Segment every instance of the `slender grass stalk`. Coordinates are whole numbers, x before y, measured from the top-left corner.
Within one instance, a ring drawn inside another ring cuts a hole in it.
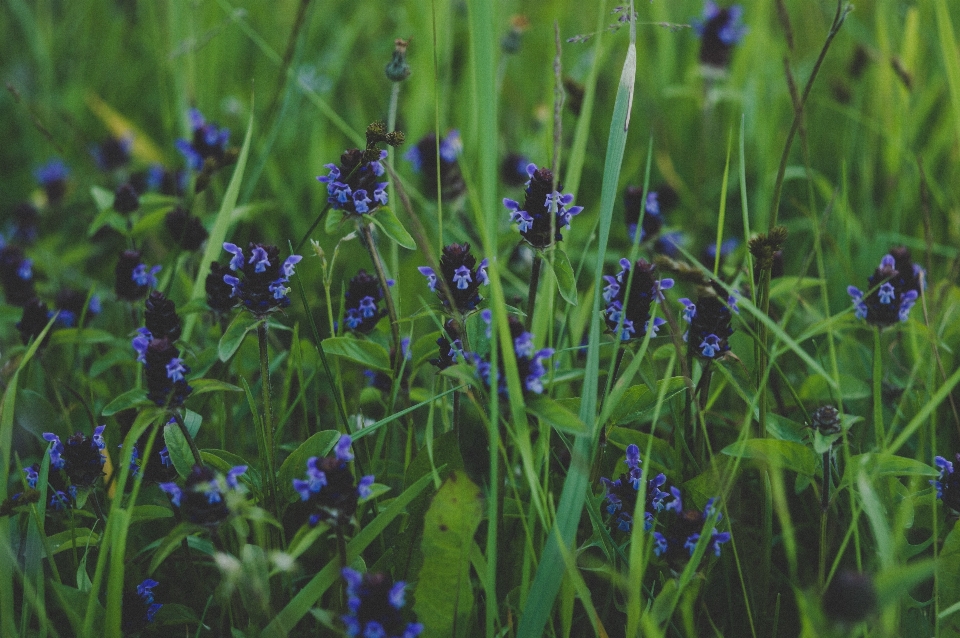
[[[265,458],[261,460],[267,475],[267,497],[268,509],[279,519],[277,486],[275,469],[276,453],[274,436],[275,428],[272,412],[269,366],[268,339],[268,332],[267,321],[263,320],[257,326],[261,380],[262,388],[263,416],[261,423],[262,435],[265,442],[264,449]]]
[[[369,253],[382,289],[390,323],[394,350],[394,359],[391,363],[396,374],[402,361],[401,346],[398,317],[392,294],[383,265],[382,260],[376,246],[372,231],[373,224],[366,224],[361,221],[358,226]]]
[[[872,378],[873,418],[876,441],[878,451],[882,451],[884,447],[885,437],[883,418],[882,389],[883,363],[883,357],[880,328],[875,326],[872,330],[873,334],[873,355]]]
[[[528,331],[531,327],[536,306],[536,298],[543,262],[543,257],[539,251],[535,251],[529,285],[525,324]]]

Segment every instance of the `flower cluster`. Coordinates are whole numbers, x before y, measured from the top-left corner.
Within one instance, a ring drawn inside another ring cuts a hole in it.
[[[546,348],[534,351],[533,334],[524,330],[523,324],[513,314],[508,317],[518,371],[524,393],[531,392],[538,394],[542,393],[544,389],[542,380],[547,371],[542,361],[552,356],[555,351],[551,348]],[[473,353],[472,358],[478,375],[489,389],[496,382],[498,393],[502,396],[507,396],[506,376],[499,371],[493,370],[492,365],[488,359]],[[481,314],[481,318],[488,324],[488,330],[492,322],[492,314],[490,310],[485,310]],[[501,356],[500,361],[501,368],[503,360]]]
[[[446,336],[440,336],[436,341],[439,350],[438,357],[430,360],[429,362],[440,370],[445,369],[457,363],[458,358],[464,359],[463,347],[457,322],[450,318],[444,325]]]
[[[676,206],[678,202],[678,196],[674,190],[668,186],[664,185],[654,190],[650,190],[644,199],[642,187],[631,186],[626,189],[624,195],[624,217],[631,242],[635,239],[636,232],[639,226],[641,235],[639,241],[651,240],[659,235],[664,225],[664,215]]]
[[[907,321],[909,313],[919,296],[921,285],[922,268],[911,262],[909,252],[902,248],[893,250],[882,258],[880,264],[868,281],[869,285],[868,294],[851,285],[847,290],[854,304],[857,318],[864,319],[870,324],[883,328],[894,324],[898,321]]]
[[[52,313],[48,308],[47,304],[34,296],[24,306],[21,318],[16,327],[20,333],[22,342],[25,345],[29,343],[31,339],[38,338],[48,323]],[[48,332],[45,342],[50,337]]]
[[[231,311],[235,305],[235,301],[232,295],[233,287],[224,281],[224,277],[230,275],[230,269],[228,265],[223,265],[215,261],[210,264],[210,271],[206,277],[205,282],[206,301],[210,309],[219,315],[225,314]]]
[[[147,578],[136,587],[135,593],[131,590],[126,591],[123,596],[122,605],[122,631],[126,635],[140,631],[153,621],[156,614],[163,605],[155,602],[152,590],[159,585],[157,581]]]
[[[381,142],[395,147],[403,142],[403,133],[396,131],[387,134],[384,124],[378,122],[372,124],[366,129],[366,149],[347,149],[341,156],[339,165],[331,163],[324,166],[329,170],[327,176],[318,176],[316,180],[326,184],[329,204],[333,209],[342,211],[346,214],[360,215],[371,213],[379,206],[387,204],[387,181],[379,181],[385,173],[383,162],[387,156],[387,151],[379,148]]]
[[[674,569],[682,567],[693,554],[707,520],[715,511],[714,498],[709,499],[703,511],[693,509],[684,510],[679,489],[674,487],[670,489],[674,499],[663,508],[669,513],[658,520],[663,531],[653,531],[655,555],[663,557]],[[720,532],[714,527],[707,542],[707,551],[719,556],[722,544],[729,541],[731,537],[729,532]],[[717,522],[722,519],[722,515],[718,513]]]
[[[100,298],[96,295],[89,295],[89,303],[87,293],[69,288],[59,290],[55,297],[55,306],[59,313],[57,317],[57,324],[65,328],[76,327],[82,317],[89,319],[97,315],[101,312]]]
[[[11,244],[0,247],[0,284],[3,288],[6,302],[11,305],[22,307],[35,296],[32,266],[32,261],[25,257],[24,251],[20,247]]]
[[[384,297],[384,293],[376,276],[372,275],[361,269],[349,282],[344,298],[345,302],[345,308],[344,323],[347,329],[353,332],[364,334],[371,332],[382,317],[386,315],[386,311],[380,308],[378,304]]]
[[[50,484],[53,489],[49,505],[56,509],[67,507],[76,500],[77,488],[90,488],[103,474],[103,466],[106,459],[102,452],[106,446],[102,433],[106,427],[102,425],[95,428],[92,437],[88,439],[83,433],[77,433],[67,439],[65,445],[55,433],[43,433],[43,439],[51,443],[48,453],[50,458]],[[35,488],[39,477],[38,467],[25,469],[29,486]],[[68,480],[63,482],[63,476]]]
[[[457,312],[466,313],[475,309],[482,299],[479,293],[479,286],[489,284],[486,268],[488,263],[487,259],[483,259],[477,267],[476,259],[470,252],[470,245],[454,243],[444,247],[439,264],[442,277]],[[449,307],[450,301],[442,286],[438,290],[438,277],[431,267],[422,266],[418,268],[420,273],[427,277],[430,290],[437,293],[445,307]]]
[[[119,214],[128,215],[138,210],[140,206],[139,194],[132,184],[128,183],[124,183],[116,188],[114,194],[113,210]]]
[[[607,283],[603,292],[603,297],[607,304],[604,314],[608,328],[623,341],[645,336],[650,319],[650,308],[652,303],[663,299],[662,291],[671,288],[674,283],[672,279],[656,280],[655,275],[656,266],[640,258],[636,263],[629,291],[627,287],[630,280],[631,265],[628,259],[624,258],[619,261],[622,271],[615,276],[604,275],[604,279]],[[652,330],[655,337],[658,328],[666,322],[663,318],[654,318]]]
[[[226,155],[226,149],[230,134],[229,130],[207,122],[198,109],[190,109],[189,114],[192,136],[190,140],[183,139],[177,140],[176,147],[184,156],[190,169],[196,171],[202,170],[207,159],[213,160],[215,166],[223,165]]]
[[[130,161],[133,142],[133,138],[129,134],[121,137],[110,137],[90,150],[99,169],[106,172],[110,172],[123,167]]]
[[[293,487],[299,494],[302,501],[307,503],[314,511],[309,518],[309,523],[312,527],[322,521],[335,525],[344,525],[350,522],[356,511],[359,500],[370,495],[374,477],[370,475],[362,477],[358,483],[348,465],[354,457],[351,450],[352,438],[348,435],[342,435],[335,446],[333,456],[308,458],[306,479],[293,479]]]
[[[132,345],[137,354],[137,361],[144,364],[148,392],[147,397],[159,406],[180,407],[192,391],[186,380],[186,376],[191,370],[186,366],[175,343],[180,334],[180,321],[173,302],[165,298],[162,293],[154,291],[145,304],[145,327],[138,329],[138,336],[132,340]]]
[[[126,250],[121,253],[115,270],[116,278],[115,291],[118,298],[127,301],[135,301],[143,298],[148,292],[150,288],[157,286],[156,274],[161,270],[161,266],[157,265],[148,270],[141,258],[141,252],[133,250]]]
[[[424,628],[422,624],[415,622],[406,622],[400,613],[405,603],[405,584],[402,580],[393,584],[386,575],[369,573],[363,574],[345,566],[341,573],[347,583],[348,608],[350,612],[342,617],[348,637],[377,638],[415,638],[421,634]]]
[[[574,197],[570,194],[562,194],[557,190],[553,190],[554,175],[550,169],[538,167],[532,163],[525,168],[530,179],[526,183],[525,197],[523,205],[509,198],[504,198],[503,204],[510,212],[511,221],[517,222],[522,237],[533,247],[543,249],[562,239],[561,228],[569,228],[571,218],[581,212],[583,207],[571,206]],[[551,208],[554,212],[551,217]]]
[[[198,218],[178,205],[165,216],[164,223],[168,232],[179,246],[185,250],[192,251],[197,250],[208,237],[208,232]]]
[[[48,204],[52,206],[57,206],[63,199],[67,192],[68,185],[69,169],[62,160],[56,158],[37,168],[34,172],[35,177],[43,190],[46,196]]]
[[[242,277],[229,274],[223,275],[223,281],[231,287],[231,297],[239,301],[243,306],[256,315],[264,315],[275,309],[288,307],[290,303],[287,284],[294,273],[294,267],[303,258],[299,255],[290,255],[281,264],[278,247],[272,245],[250,243],[248,247],[251,256],[247,259],[241,248],[231,243],[223,243],[224,249],[233,255],[229,263],[229,268]]]
[[[216,527],[229,516],[230,511],[225,501],[229,492],[243,493],[244,489],[237,479],[247,471],[247,466],[237,466],[228,471],[225,477],[204,466],[194,465],[182,488],[173,482],[159,483],[160,489],[169,495],[172,505],[179,508],[189,522],[209,527]]]
[[[462,151],[463,145],[458,131],[452,130],[439,143],[439,165],[441,192],[443,199],[452,199],[464,194],[466,187],[457,160]],[[415,171],[424,175],[423,181],[427,195],[436,199],[438,162],[437,147],[437,135],[430,133],[424,137],[403,156],[411,162]]]
[[[618,530],[630,533],[633,522],[633,514],[635,510],[641,486],[642,473],[639,447],[633,443],[627,446],[625,462],[629,471],[622,473],[615,481],[602,476],[601,481],[606,487],[607,511],[616,523]],[[655,514],[663,509],[666,504],[663,500],[671,494],[660,489],[666,482],[665,474],[661,473],[648,480],[644,505],[644,531],[652,530]]]
[[[697,356],[708,359],[718,359],[730,350],[728,339],[734,331],[730,324],[732,317],[731,310],[737,311],[735,298],[730,297],[726,303],[716,296],[703,292],[695,305],[689,298],[682,298],[678,301],[684,305],[683,318],[690,326],[683,339],[690,344],[695,344]]]
[[[706,1],[702,18],[693,21],[694,28],[701,38],[701,46],[699,56],[702,63],[709,66],[722,69],[729,66],[734,46],[739,43],[749,30],[742,23],[743,8],[739,5],[733,5],[728,8],[720,8],[711,0]]]
[[[937,480],[931,480],[930,483],[935,486],[937,492],[937,496],[946,506],[955,511],[960,512],[960,473],[955,472],[953,463],[947,460],[943,457],[937,456],[935,459],[935,464],[939,471],[939,476]],[[956,457],[959,464],[960,462],[960,453]]]

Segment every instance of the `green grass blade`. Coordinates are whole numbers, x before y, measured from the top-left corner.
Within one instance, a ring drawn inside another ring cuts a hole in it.
[[[222,245],[227,235],[231,222],[232,213],[237,203],[244,170],[250,151],[254,119],[253,98],[251,98],[250,116],[243,144],[237,161],[236,166],[207,242],[198,270],[197,276],[191,294],[190,301],[201,300],[205,298],[205,280],[210,271],[210,264],[223,252]],[[190,336],[200,313],[194,313],[186,316],[182,337],[184,342],[189,342]]]
[[[948,2],[935,2],[938,31],[940,44],[945,67],[953,111],[953,122],[960,142],[960,58],[957,53],[958,47],[948,9]]]
[[[596,440],[596,431],[576,438],[569,473],[564,485],[557,510],[556,533],[551,534],[538,567],[518,630],[519,638],[538,638],[542,636],[561,583],[564,569],[563,552],[573,541],[589,486],[589,470]],[[600,204],[600,232],[598,241],[595,273],[598,278],[603,270],[603,262],[609,238],[613,211],[619,188],[619,179],[625,149],[636,74],[635,26],[631,22],[631,40],[623,67],[610,126]],[[580,412],[581,421],[593,424],[597,406],[596,396],[599,383],[600,299],[601,286],[594,285],[587,359]]]

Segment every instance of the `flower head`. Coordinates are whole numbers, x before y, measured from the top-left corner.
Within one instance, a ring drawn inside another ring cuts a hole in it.
[[[639,225],[641,231],[640,242],[655,238],[660,232],[664,224],[664,215],[675,207],[678,202],[678,196],[674,190],[665,184],[654,190],[650,190],[644,199],[643,194],[643,188],[638,186],[629,186],[624,193],[624,217],[631,241],[635,240],[635,234]]]
[[[663,508],[670,513],[658,518],[662,531],[654,531],[654,553],[664,558],[673,569],[681,569],[693,554],[705,524],[715,510],[714,499],[709,499],[703,511],[692,509],[687,510],[683,509],[680,491],[675,487],[670,490],[674,499]],[[722,544],[730,540],[729,532],[720,532],[713,528],[707,545],[707,551],[719,556]],[[718,515],[717,522],[722,519],[722,515]]]
[[[35,177],[40,185],[44,190],[49,204],[53,206],[58,205],[66,194],[68,184],[69,170],[64,162],[58,158],[54,158],[45,164],[37,168],[34,172]]]
[[[573,201],[572,194],[561,194],[559,190],[553,191],[553,172],[545,168],[538,169],[532,162],[526,168],[529,178],[522,207],[518,202],[507,198],[503,200],[504,205],[510,212],[510,219],[518,224],[521,235],[529,244],[536,248],[545,248],[562,239],[561,229],[569,227],[571,218],[581,212],[584,207],[571,205]],[[551,210],[556,211],[551,222]],[[551,225],[554,231],[551,237]]]
[[[199,110],[192,108],[189,112],[192,134],[191,140],[181,139],[176,142],[177,147],[187,160],[187,165],[191,170],[200,171],[208,159],[212,160],[215,166],[223,165],[226,155],[226,150],[230,134],[229,130],[225,128],[220,128],[215,124],[207,122]]]
[[[42,438],[52,444],[49,450],[51,470],[62,470],[73,488],[90,487],[103,475],[103,466],[106,460],[102,452],[106,446],[102,434],[106,426],[101,425],[95,428],[92,437],[88,439],[83,433],[77,433],[67,439],[65,445],[58,436],[52,433],[44,433]]]
[[[113,207],[114,211],[127,216],[140,208],[139,194],[132,184],[128,182],[120,185],[115,189]]]
[[[810,416],[811,422],[810,427],[819,432],[823,435],[828,436],[840,433],[842,424],[838,410],[833,405],[823,405],[812,412]]]
[[[328,175],[316,177],[322,183],[326,184],[328,196],[327,200],[333,209],[342,211],[346,214],[361,215],[371,213],[381,205],[386,205],[388,181],[380,181],[386,172],[382,162],[387,156],[387,150],[379,150],[374,154],[356,148],[347,150],[341,155],[340,164],[327,164]]]
[[[730,350],[728,339],[734,331],[730,324],[732,318],[731,309],[736,309],[735,300],[731,298],[726,303],[716,296],[703,291],[695,304],[685,297],[678,301],[684,305],[683,317],[690,325],[684,338],[688,343],[688,348],[694,348],[698,357],[709,359],[717,359]]]
[[[462,142],[458,130],[452,130],[439,143],[439,163],[441,194],[444,199],[452,199],[463,195],[467,189],[457,160],[462,151]],[[413,165],[414,171],[423,175],[423,183],[428,196],[436,199],[438,162],[437,145],[437,136],[431,133],[424,137],[403,156]]]
[[[749,30],[742,23],[743,8],[739,5],[721,9],[711,0],[707,0],[704,7],[703,18],[693,21],[694,27],[701,39],[700,60],[703,64],[717,68],[726,68],[730,62],[734,46],[739,43]]]
[[[375,276],[361,269],[350,281],[345,292],[345,313],[343,322],[347,330],[362,334],[366,334],[372,331],[381,318],[387,313],[379,307],[379,302],[383,299],[384,295],[378,280]]]
[[[509,315],[508,319],[513,340],[513,347],[523,393],[541,394],[544,389],[542,380],[548,371],[542,362],[554,354],[552,347],[534,351],[533,335],[525,330],[522,323],[514,315]],[[500,396],[507,396],[508,393],[505,374],[498,370],[494,370],[488,358],[483,358],[473,352],[472,357],[478,375],[489,388],[496,384]],[[480,314],[489,327],[492,321],[492,314],[487,310]],[[498,362],[502,368],[503,362],[502,356]]]
[[[244,489],[236,478],[246,472],[246,466],[238,466],[231,469],[226,477],[206,467],[195,465],[182,488],[173,482],[159,484],[160,489],[168,494],[173,505],[179,508],[186,518],[193,523],[215,528],[229,516],[230,511],[227,505],[226,498],[229,492],[243,493]]]
[[[176,304],[171,300],[166,298],[164,294],[159,291],[152,291],[145,302],[144,318],[146,330],[155,338],[166,338],[172,342],[176,341],[181,336],[181,322],[176,310]]]
[[[470,244],[453,244],[444,247],[440,260],[441,275],[446,284],[458,312],[465,313],[475,309],[482,299],[479,293],[479,286],[488,284],[486,269],[487,263],[486,258],[477,266],[476,258],[470,253]],[[438,281],[436,273],[429,267],[419,267],[420,273],[427,277],[430,289],[438,294],[444,306],[449,306],[449,300],[442,287],[437,285]]]
[[[370,495],[370,488],[375,478],[371,475],[365,476],[357,482],[348,464],[354,458],[351,449],[352,441],[350,435],[342,435],[334,449],[335,455],[325,457],[311,457],[307,462],[306,479],[293,479],[293,487],[313,511],[309,518],[309,524],[313,526],[322,521],[335,525],[344,525],[350,522],[355,513],[359,500]]]
[[[47,304],[37,298],[33,298],[24,305],[22,315],[20,320],[16,325],[21,337],[22,342],[26,345],[31,339],[39,337],[52,315],[48,308]],[[45,344],[50,335],[49,331],[42,345],[46,345]]]
[[[898,270],[894,255],[888,254],[884,256],[875,272],[869,279],[868,293],[863,292],[854,286],[849,286],[847,290],[854,304],[857,318],[864,319],[870,324],[883,328],[908,319],[910,311],[918,298],[920,290],[919,278],[922,271],[914,269],[914,265],[909,260],[909,252],[901,264],[905,272]]]
[[[185,250],[192,251],[199,249],[208,236],[207,230],[196,216],[191,215],[188,211],[178,205],[165,216],[164,223],[167,230],[179,246]]]
[[[348,614],[341,617],[346,627],[346,635],[351,638],[415,638],[423,632],[423,626],[419,623],[405,621],[401,612],[405,602],[405,583],[401,581],[394,583],[384,574],[374,573],[363,574],[345,566],[342,570],[342,575],[347,582]]]
[[[206,300],[208,305],[215,313],[222,314],[228,313],[235,305],[235,300],[232,295],[233,293],[233,286],[225,282],[224,277],[230,275],[230,268],[215,261],[211,262],[210,271],[205,280],[205,284]]]
[[[138,585],[135,590],[125,590],[122,601],[122,629],[125,635],[131,634],[142,630],[153,621],[155,615],[163,605],[155,602],[152,589],[159,585],[158,581],[147,578]]]
[[[286,308],[290,303],[287,284],[294,273],[294,267],[303,258],[299,255],[291,255],[281,262],[278,247],[271,245],[250,243],[248,246],[249,258],[240,247],[230,243],[223,243],[224,249],[233,255],[228,267],[236,274],[225,274],[222,280],[231,287],[231,296],[254,314],[262,316],[276,309]]]
[[[121,253],[115,270],[116,276],[115,291],[119,299],[127,301],[135,301],[146,296],[150,288],[157,286],[156,274],[161,270],[161,266],[155,266],[148,270],[146,266],[142,261],[140,252],[133,250],[128,250]]]
[[[101,309],[99,297],[95,295],[90,295],[88,304],[88,293],[68,288],[64,288],[57,292],[55,299],[55,305],[59,313],[57,320],[58,325],[67,328],[76,327],[82,316],[89,319],[99,314]]]
[[[939,478],[929,482],[935,486],[938,498],[943,501],[944,505],[955,511],[960,512],[960,473],[955,472],[954,464],[943,457],[937,456],[935,459],[935,464],[939,471]],[[956,457],[958,463],[960,463],[960,453]]]
[[[159,406],[180,407],[193,390],[184,377],[190,372],[190,368],[184,364],[177,347],[166,337],[154,338],[148,330],[141,328],[139,336],[131,342],[138,355],[138,360],[144,364],[147,388],[147,398]]]
[[[633,516],[640,491],[642,472],[640,465],[640,454],[638,446],[631,444],[627,446],[625,462],[629,470],[614,480],[603,477],[599,480],[606,486],[607,511],[619,530],[630,533],[633,522]],[[660,490],[666,481],[665,475],[661,473],[648,480],[644,505],[644,531],[652,529],[655,514],[663,509],[665,505],[664,499],[670,496],[670,493]]]
[[[661,291],[673,287],[673,279],[655,279],[655,266],[640,258],[636,263],[631,286],[628,293],[628,283],[630,279],[631,263],[625,258],[620,260],[621,272],[615,277],[607,275],[603,277],[607,282],[603,295],[606,302],[605,317],[608,328],[623,341],[642,337],[646,334],[647,326],[650,321],[650,308],[652,303],[663,298]],[[666,322],[661,318],[655,318],[653,324],[654,337],[658,328]]]
[[[439,352],[438,356],[429,362],[440,370],[442,370],[454,365],[465,357],[460,336],[458,325],[452,318],[445,323],[444,328],[446,335],[438,338],[436,342],[438,346]]]
[[[32,267],[32,261],[25,257],[23,250],[19,247],[12,244],[9,244],[0,248],[0,284],[3,288],[6,301],[9,305],[23,306],[35,296]]]
[[[121,168],[130,162],[131,156],[130,152],[133,144],[133,138],[129,134],[121,137],[110,137],[92,148],[91,152],[100,170],[107,172]]]

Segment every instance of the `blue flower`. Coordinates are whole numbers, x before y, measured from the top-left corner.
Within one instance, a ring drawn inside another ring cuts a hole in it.
[[[551,348],[545,348],[534,352],[533,337],[531,333],[524,331],[522,323],[514,315],[509,315],[508,319],[513,340],[514,351],[523,393],[531,392],[540,395],[544,390],[542,378],[547,374],[547,368],[542,364],[544,360],[552,356],[555,351]],[[475,353],[470,353],[478,376],[490,388],[495,382],[500,396],[507,396],[507,388],[505,375],[493,370],[489,360],[481,357]],[[487,325],[488,338],[492,320],[492,314],[488,309],[481,312],[481,317]],[[502,366],[502,357],[499,364]]]
[[[522,237],[535,248],[545,248],[562,239],[561,229],[570,227],[571,218],[583,210],[582,206],[571,206],[573,199],[572,194],[563,194],[553,190],[553,172],[545,168],[538,169],[536,165],[532,163],[527,166],[528,181],[523,205],[507,197],[502,202],[510,212],[510,219],[517,223]]]
[[[851,284],[846,290],[851,297],[857,318],[864,319],[870,324],[883,328],[894,324],[898,321],[907,321],[909,313],[919,296],[922,271],[909,260],[909,252],[902,248],[898,253],[901,258],[899,265],[893,254],[888,254],[883,257],[878,267],[869,279],[869,292],[865,293]],[[901,255],[906,251],[906,256]]]
[[[383,574],[361,573],[345,566],[341,572],[347,583],[348,611],[342,618],[346,628],[346,635],[351,638],[416,638],[423,632],[423,624],[405,621],[401,612],[405,603],[405,583],[401,581],[393,583]]]
[[[717,359],[730,350],[728,339],[734,332],[730,324],[732,317],[731,309],[736,310],[735,298],[731,297],[725,302],[716,296],[705,292],[700,295],[696,304],[686,297],[678,300],[684,306],[683,317],[690,327],[683,337],[689,344],[695,344],[697,356],[708,359]]]
[[[238,466],[231,469],[225,477],[206,467],[194,465],[182,488],[173,482],[159,483],[159,488],[169,496],[172,504],[179,508],[189,522],[209,527],[216,527],[228,517],[230,512],[226,502],[226,497],[229,492],[243,493],[244,489],[237,479],[247,470],[247,466]]]
[[[130,592],[125,592],[123,597],[122,612],[122,630],[126,636],[140,631],[153,621],[157,612],[162,608],[162,604],[155,602],[153,590],[160,583],[148,577],[136,587],[136,593]]]
[[[715,498],[709,499],[703,511],[683,509],[680,491],[676,488],[670,488],[674,499],[663,509],[672,513],[658,519],[663,531],[654,532],[654,554],[661,556],[675,569],[681,569],[693,554],[706,521],[716,512]],[[707,543],[707,551],[719,557],[721,550],[721,545],[729,541],[732,536],[727,532],[720,532],[714,527],[710,532],[710,537]],[[722,515],[717,513],[717,523],[722,519]]]
[[[222,247],[232,255],[228,267],[237,274],[223,274],[222,281],[231,287],[230,297],[235,299],[247,309],[256,315],[262,316],[277,309],[285,308],[290,305],[288,282],[295,272],[295,267],[303,258],[299,255],[291,255],[281,262],[278,248],[272,245],[250,243],[248,249],[251,253],[248,260],[241,248],[234,244],[227,242]]]
[[[692,21],[694,28],[701,38],[700,59],[703,64],[718,68],[724,68],[729,66],[733,49],[747,33],[748,29],[742,24],[743,8],[739,5],[721,9],[711,0],[707,0],[704,7],[703,18]]]
[[[325,176],[318,176],[316,180],[326,184],[329,204],[333,209],[342,211],[346,214],[362,215],[371,213],[378,207],[387,203],[387,181],[378,181],[386,173],[382,162],[387,156],[387,151],[380,150],[370,154],[359,149],[351,149],[342,153],[340,165],[326,164],[329,173]],[[376,156],[371,159],[371,154]]]
[[[954,469],[954,464],[943,457],[937,456],[935,459],[935,464],[940,472],[937,480],[931,480],[930,483],[935,486],[937,494],[937,498],[943,501],[944,505],[955,511],[960,511],[960,473],[956,473]],[[960,454],[957,454],[957,461],[960,462]]]
[[[67,182],[70,172],[68,168],[64,162],[58,158],[54,158],[35,170],[34,174],[38,182],[45,192],[49,204],[55,206],[61,202],[67,191]]]
[[[627,284],[630,279],[631,263],[625,258],[620,260],[621,271],[616,277],[605,275],[604,279],[607,283],[604,289],[603,296],[606,302],[605,317],[608,328],[623,341],[644,337],[650,320],[650,305],[663,299],[662,291],[671,288],[674,283],[672,279],[655,279],[656,266],[641,259],[637,261],[629,294],[627,294]],[[652,336],[656,336],[658,328],[666,322],[660,317],[653,319]],[[627,303],[626,313],[623,303]]]
[[[300,496],[302,502],[309,502],[315,511],[309,518],[309,523],[312,527],[322,521],[335,525],[347,525],[355,514],[359,500],[369,496],[374,479],[372,475],[364,476],[357,482],[348,464],[354,458],[351,448],[352,440],[349,435],[342,435],[335,446],[333,456],[319,457],[312,457],[307,460],[306,479],[293,479],[293,488]]]
[[[477,266],[477,260],[470,252],[469,243],[460,244],[454,243],[444,247],[440,260],[440,270],[450,295],[458,312],[467,313],[475,309],[482,299],[479,293],[479,285],[488,285],[489,281],[486,269],[489,262],[484,258]],[[450,300],[442,290],[437,290],[438,277],[431,267],[418,267],[419,272],[427,277],[429,290],[436,292],[445,308],[450,306]]]
[[[386,311],[380,309],[379,304],[384,295],[377,278],[362,269],[349,282],[344,298],[345,312],[344,322],[349,330],[357,333],[366,334],[372,331],[381,318],[386,315]]]
[[[191,109],[189,113],[192,135],[191,140],[181,139],[176,142],[176,146],[186,159],[188,167],[196,172],[202,170],[205,162],[208,158],[213,160],[217,166],[223,163],[230,134],[229,130],[225,128],[220,128],[215,124],[207,122],[198,109]]]
[[[602,476],[600,480],[606,486],[607,512],[620,531],[629,533],[632,529],[633,517],[640,491],[642,475],[639,446],[631,443],[626,449],[625,463],[629,470],[614,480]],[[660,489],[666,482],[665,474],[661,473],[648,480],[644,498],[644,531],[652,530],[655,514],[666,507],[665,500],[671,494]]]
[[[451,199],[462,195],[466,189],[465,183],[457,161],[464,148],[458,130],[452,130],[439,142],[439,164],[441,192],[444,199]],[[437,174],[438,168],[436,135],[430,133],[424,137],[403,156],[412,163],[415,172],[423,174],[423,183],[427,195],[432,198],[436,198],[437,190]]]

